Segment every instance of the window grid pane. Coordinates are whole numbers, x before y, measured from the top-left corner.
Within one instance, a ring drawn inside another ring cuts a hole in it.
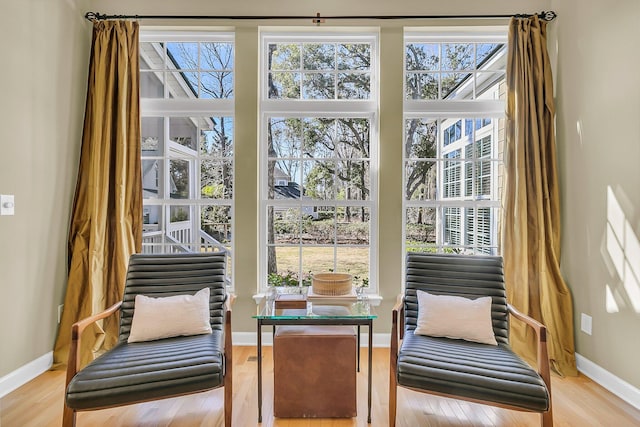
[[[336,99],[371,99],[371,59],[372,51],[370,43],[345,43],[335,42],[313,43],[269,43],[267,47],[267,67],[268,99],[338,100]]]
[[[411,35],[411,42],[405,43],[405,98],[410,109],[405,120],[404,180],[405,188],[405,249],[438,252],[496,254],[502,155],[503,121],[499,119],[504,112],[493,104],[491,111],[479,111],[485,105],[473,101],[504,100],[504,81],[506,46],[503,42],[466,42],[458,38],[454,41],[448,41],[442,35],[438,39]],[[434,111],[453,111],[452,117],[436,117]],[[422,107],[413,100],[433,101]]]
[[[436,43],[428,43],[412,42],[405,44],[405,99],[438,100],[448,100],[477,99],[496,82],[504,78],[504,61],[500,60],[505,51],[505,44],[501,43],[448,42]]]
[[[234,128],[232,103],[220,108],[219,100],[233,98],[234,44],[227,35],[222,36],[219,41],[210,41],[219,36],[207,35],[208,41],[200,40],[186,42],[171,40],[171,36],[153,35],[153,41],[140,42],[141,98],[181,99],[180,107],[171,107],[171,114],[154,104],[153,111],[141,110],[142,135],[141,152],[143,196],[143,240],[142,249],[144,253],[208,252],[225,250],[229,254],[227,276],[231,277],[233,190],[234,162]],[[191,115],[189,111],[202,111],[201,99],[205,99],[211,111],[227,111],[227,113]]]
[[[268,151],[266,188],[267,198],[267,245],[277,250],[267,250],[268,263],[267,283],[276,283],[287,278],[288,282],[302,285],[311,272],[334,271],[338,268],[343,268],[362,279],[369,277],[368,258],[353,265],[340,258],[348,253],[337,249],[347,245],[356,253],[369,255],[370,235],[371,185],[369,147],[369,118],[341,118],[315,117],[293,118],[271,117],[268,122],[270,147]],[[299,269],[292,270],[292,261],[278,260],[279,256],[288,256],[293,252],[284,250],[282,245],[301,248],[296,256],[299,263]],[[289,270],[280,271],[281,265],[286,265]]]
[[[266,66],[261,77],[265,85],[264,100],[261,107],[265,134],[262,145],[264,167],[261,177],[263,211],[266,215],[261,230],[265,247],[261,252],[263,259],[261,270],[265,279],[260,286],[281,284],[308,285],[310,274],[331,271],[350,272],[354,277],[354,284],[368,283],[372,279],[370,270],[373,221],[376,201],[372,166],[375,160],[372,154],[372,120],[376,108],[373,102],[372,82],[375,78],[375,69],[372,65],[375,55],[375,37],[371,35],[321,35],[310,37],[279,34],[275,36],[265,35],[263,56]],[[295,210],[299,226],[299,236],[282,233],[283,224],[278,212]]]
[[[233,98],[234,75],[234,44],[229,42],[193,42],[153,41],[155,42],[140,42],[141,98],[148,98],[190,99],[199,98],[229,99]]]

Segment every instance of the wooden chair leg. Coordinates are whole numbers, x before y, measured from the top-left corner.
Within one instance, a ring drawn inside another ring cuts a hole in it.
[[[542,427],[553,427],[553,419],[551,407],[549,410],[541,414],[542,423],[541,421],[541,423]]]
[[[225,378],[224,379],[224,411],[225,427],[232,427],[232,404],[233,400],[232,373],[232,364],[228,363],[226,366]],[[228,359],[230,361],[232,357],[231,350],[229,350]]]
[[[225,303],[226,308],[225,311],[224,334],[224,361],[225,359],[223,385],[224,389],[224,423],[225,427],[232,427],[232,415],[233,389],[232,385],[233,381],[233,349],[231,323],[231,307],[234,297],[230,296]]]
[[[225,427],[231,427],[232,423],[232,388],[230,384],[227,386],[225,386],[224,395],[224,421]]]
[[[64,406],[63,413],[62,427],[75,427],[76,423],[76,411],[70,408],[65,404]]]
[[[397,396],[397,382],[395,374],[395,369],[391,369],[390,375],[389,390],[389,427],[395,427],[396,423],[396,418]]]

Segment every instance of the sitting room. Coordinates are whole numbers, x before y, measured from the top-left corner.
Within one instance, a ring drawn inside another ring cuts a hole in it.
[[[452,1],[279,1],[25,0],[0,6],[2,75],[0,148],[0,427],[147,426],[627,426],[640,425],[640,374],[634,354],[640,354],[640,200],[640,136],[608,126],[640,118],[640,82],[631,45],[640,38],[640,3],[633,0],[605,3],[594,0]]]

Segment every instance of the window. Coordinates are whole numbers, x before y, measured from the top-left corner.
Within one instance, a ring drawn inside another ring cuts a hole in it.
[[[233,90],[234,44],[232,35],[217,33],[170,33],[142,31],[140,41],[141,121],[142,147],[141,151],[143,196],[143,253],[169,253],[228,250],[229,255],[228,274],[231,274],[233,190],[234,150]]]
[[[375,238],[372,232],[376,219],[376,190],[375,181],[377,133],[377,101],[376,78],[377,37],[370,34],[300,34],[264,33],[262,37],[261,162],[260,182],[261,190],[261,285],[289,285],[298,286],[310,283],[310,274],[331,271],[352,273],[355,284],[375,284],[374,272],[370,268],[374,256]]]
[[[451,125],[444,131],[443,138],[443,143],[445,146],[450,144],[460,139],[461,135],[461,128],[462,124],[461,120],[459,120],[452,125]]]
[[[404,114],[405,119],[404,194],[405,249],[436,252],[497,254],[497,229],[499,209],[503,137],[502,127],[505,106],[503,93],[506,64],[506,32],[491,34],[473,30],[463,34],[441,31],[437,32],[406,32],[405,37],[405,91]]]

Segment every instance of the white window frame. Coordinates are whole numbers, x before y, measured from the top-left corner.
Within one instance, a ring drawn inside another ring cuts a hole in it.
[[[164,83],[164,98],[140,98],[140,109],[142,118],[154,117],[164,119],[164,129],[165,139],[169,134],[169,119],[173,118],[208,117],[232,117],[234,130],[233,134],[235,143],[235,97],[223,99],[209,98],[167,98],[167,85]],[[143,206],[162,206],[162,222],[169,215],[169,211],[172,206],[186,206],[190,212],[190,218],[194,218],[193,206],[230,206],[231,220],[231,236],[235,236],[235,190],[230,199],[203,199],[199,197],[200,187],[200,174],[198,170],[190,171],[196,168],[197,151],[171,142],[162,156],[164,163],[165,173],[163,178],[165,189],[169,184],[169,166],[172,158],[189,161],[190,175],[195,178],[189,182],[190,199],[143,199]],[[231,71],[235,72],[235,61],[237,54],[235,50],[235,36],[233,32],[225,31],[179,31],[173,30],[161,31],[142,28],[140,32],[139,43],[158,42],[162,43],[175,42],[220,42],[234,44],[234,63]],[[234,291],[234,276],[231,271],[227,271],[228,291]],[[235,239],[231,238],[230,265],[234,265],[235,251]],[[235,182],[235,149],[231,159]],[[200,216],[195,219],[200,229]],[[169,150],[177,156],[169,156]]]
[[[370,180],[371,186],[369,199],[365,201],[340,201],[339,206],[365,206],[369,211],[369,285],[366,293],[374,294],[378,292],[377,266],[378,190],[379,101],[379,33],[372,31],[343,31],[323,30],[310,32],[294,31],[278,31],[266,29],[261,32],[260,51],[260,118],[259,157],[260,161],[259,182],[260,203],[259,208],[259,292],[264,292],[267,287],[267,259],[268,237],[267,233],[268,207],[273,204],[280,206],[299,206],[300,202],[279,200],[276,202],[268,199],[267,177],[268,122],[271,117],[311,117],[334,118],[355,117],[369,119],[370,144],[369,148],[370,160]],[[342,42],[367,43],[371,44],[370,99],[347,100],[341,99],[328,100],[268,99],[268,86],[265,82],[269,71],[267,60],[268,44],[273,43]],[[314,201],[305,200],[304,205],[314,207],[335,205],[333,201]],[[334,251],[339,246],[334,244]]]
[[[463,157],[465,136],[464,125],[465,119],[492,118],[492,128],[497,129],[498,119],[504,118],[506,104],[504,100],[496,99],[464,99],[442,100],[406,99],[406,71],[403,71],[403,129],[407,120],[414,119],[437,120],[441,123],[451,118],[453,124],[458,120],[462,120],[461,139],[444,147],[442,143],[437,144],[437,175],[440,180],[438,187],[438,198],[434,200],[406,200],[406,165],[409,160],[405,148],[403,153],[403,248],[406,253],[407,209],[412,208],[434,208],[436,212],[436,225],[439,229],[436,233],[436,250],[441,253],[444,247],[445,223],[443,216],[446,208],[460,208],[460,212],[466,212],[467,207],[477,209],[486,207],[494,209],[491,228],[497,231],[500,204],[497,178],[492,183],[492,194],[496,195],[495,201],[484,198],[469,201],[465,195],[465,184],[464,163],[461,163],[460,178],[461,198],[444,198],[443,166],[446,161],[443,151],[450,152],[460,148]],[[472,43],[507,43],[507,27],[424,28],[406,27],[402,51],[406,52],[406,45],[410,43],[444,43],[449,42]],[[461,226],[461,246],[465,246],[465,237],[462,232],[467,219],[461,214],[460,222]],[[439,126],[440,141],[445,141],[442,134],[449,125]],[[497,158],[497,144],[493,144],[491,158]],[[406,136],[403,132],[403,147],[406,147]],[[495,248],[499,253],[499,246],[496,235]],[[406,70],[406,62],[402,69]],[[495,164],[496,170],[500,166]],[[480,138],[478,133],[476,139]]]

